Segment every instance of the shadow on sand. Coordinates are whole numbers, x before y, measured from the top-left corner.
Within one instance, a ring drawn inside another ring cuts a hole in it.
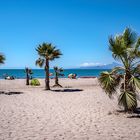
[[[80,89],[58,89],[56,90],[52,90],[50,91],[59,92],[79,92],[84,90]]]
[[[0,91],[0,96],[1,94],[8,95],[21,94],[23,94],[23,92],[18,92],[12,91],[8,92]]]
[[[132,115],[127,117],[128,118],[140,118],[140,107],[138,108],[137,108],[133,111]]]

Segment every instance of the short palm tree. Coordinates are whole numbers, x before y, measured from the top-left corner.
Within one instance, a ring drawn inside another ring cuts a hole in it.
[[[25,68],[26,78],[26,85],[29,85],[30,76],[33,74],[32,70],[28,68]]]
[[[121,67],[116,67],[109,72],[108,71],[100,73],[99,81],[102,87],[109,96],[110,97],[115,93],[119,93],[118,104],[122,106],[123,106],[125,111],[133,111],[136,109],[137,105],[137,96],[140,89],[140,64],[139,66],[140,58],[140,37],[137,36],[136,33],[129,28],[126,28],[123,34],[112,37],[109,38],[109,49],[110,49],[115,60],[121,61],[122,65]],[[116,89],[120,89],[119,91]]]
[[[4,55],[0,53],[0,64],[4,64],[5,58],[5,56]]]
[[[49,79],[49,61],[51,61],[55,59],[60,57],[60,55],[62,55],[59,49],[55,49],[57,48],[50,43],[43,43],[43,44],[38,46],[36,49],[36,52],[37,50],[39,56],[41,56],[37,59],[39,60],[36,60],[36,65],[40,66],[41,67],[45,66],[44,67],[46,73],[45,82],[46,90],[50,90]]]
[[[60,76],[64,76],[63,72],[62,74],[63,70],[62,68],[54,67],[55,77],[55,85],[52,87],[58,87],[56,86],[61,87],[63,87],[59,84],[58,77]]]

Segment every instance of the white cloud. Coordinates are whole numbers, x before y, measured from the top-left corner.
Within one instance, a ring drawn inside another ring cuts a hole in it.
[[[96,62],[98,63],[88,62],[86,62],[82,64],[79,66],[83,67],[96,66],[103,66],[107,64],[104,64],[100,63]]]

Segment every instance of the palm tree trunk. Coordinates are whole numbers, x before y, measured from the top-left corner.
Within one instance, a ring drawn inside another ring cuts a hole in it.
[[[46,64],[45,69],[46,73],[45,84],[45,88],[46,90],[50,90],[49,81],[49,60],[46,60]]]
[[[29,75],[27,73],[26,78],[26,85],[29,85]]]
[[[127,71],[126,69],[125,82],[125,86],[126,90],[134,92],[132,91],[134,90],[133,87],[129,84],[129,80],[131,79],[131,74],[129,68]]]
[[[59,84],[58,79],[58,74],[56,72],[55,77],[55,85],[52,87],[63,87]]]
[[[58,82],[58,77],[56,73],[55,80],[55,85],[59,85]]]
[[[134,92],[132,93],[136,93],[134,91],[134,87],[133,89],[132,85],[129,84],[129,82],[131,78],[131,74],[129,69],[126,69],[124,77],[124,92],[129,91]],[[128,106],[125,106],[124,109],[125,112],[129,111],[128,108]]]

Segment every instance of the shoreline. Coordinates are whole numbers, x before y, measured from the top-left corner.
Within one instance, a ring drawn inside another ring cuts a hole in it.
[[[63,75],[64,73],[64,78],[67,78],[69,74],[74,73],[72,74],[77,74],[77,77],[91,77],[93,76],[98,77],[102,71],[105,71],[105,69],[64,69]],[[26,76],[25,72],[24,74],[24,69],[0,69],[0,78],[3,79],[7,76],[12,76],[16,78],[17,79],[24,79]],[[32,77],[35,78],[45,78],[45,73],[43,69],[32,69],[33,71]],[[53,77],[54,75],[54,70],[50,70],[50,73],[53,73]]]
[[[59,79],[71,79],[72,80],[74,79],[85,78],[83,79],[94,78],[92,79],[97,78],[99,77],[95,76],[79,76],[81,77],[73,78],[63,77],[59,77]],[[15,79],[19,80],[17,79],[21,80],[19,79],[24,80],[27,78],[16,78],[14,79],[9,79],[12,80],[17,80]],[[31,79],[29,80],[36,79],[42,79],[42,80],[46,78],[34,78],[34,77]],[[10,80],[8,79],[0,78],[0,80]],[[54,77],[52,78],[50,76],[50,79],[55,79]]]

